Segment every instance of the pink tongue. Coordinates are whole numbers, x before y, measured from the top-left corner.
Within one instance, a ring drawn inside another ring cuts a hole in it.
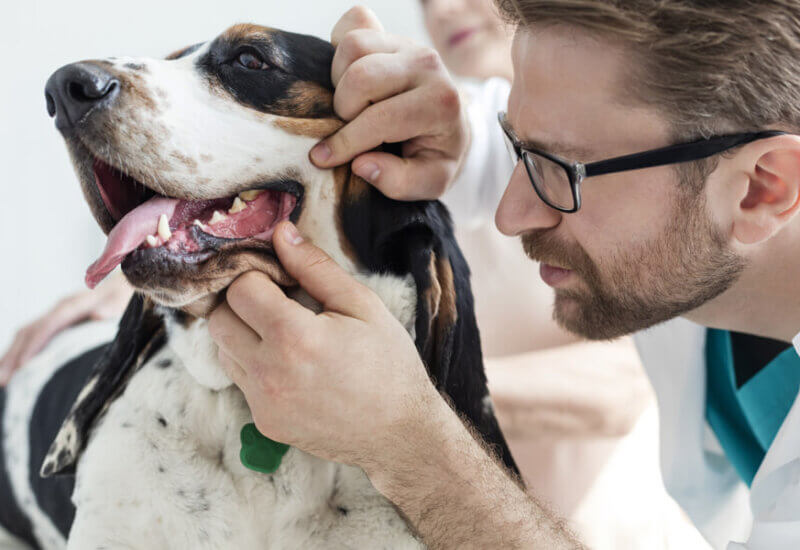
[[[85,280],[87,287],[93,288],[121,263],[126,255],[140,246],[147,236],[156,233],[160,214],[166,214],[168,219],[172,217],[179,200],[160,197],[155,197],[145,202],[126,214],[115,226],[110,233],[105,247],[101,256],[87,269]]]

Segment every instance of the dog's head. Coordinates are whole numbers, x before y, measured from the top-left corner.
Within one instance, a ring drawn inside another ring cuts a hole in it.
[[[333,46],[319,39],[248,25],[236,25],[212,41],[180,50],[164,59],[112,58],[70,64],[53,73],[46,86],[47,107],[65,138],[85,196],[98,223],[109,236],[103,255],[87,270],[86,282],[92,287],[120,263],[131,284],[158,303],[204,314],[214,305],[217,295],[239,274],[250,269],[262,270],[284,285],[292,283],[271,253],[271,235],[280,220],[292,219],[308,237],[346,264],[336,209],[342,190],[335,173],[316,169],[307,158],[313,144],[342,125],[333,112],[330,73]]]
[[[221,298],[221,292],[241,273],[254,269],[265,272],[284,287],[294,284],[273,255],[271,237],[277,222],[291,218],[304,236],[321,248],[353,275],[383,288],[384,301],[392,300],[391,284],[412,292],[394,292],[395,299],[406,302],[406,322],[436,384],[499,450],[507,464],[513,464],[489,405],[467,267],[455,242],[448,214],[439,202],[400,202],[389,200],[345,167],[322,171],[311,164],[307,155],[315,143],[343,125],[333,112],[333,87],[329,76],[334,47],[320,39],[252,25],[236,25],[208,43],[191,46],[162,59],[114,58],[82,62],[62,67],[50,77],[46,89],[48,110],[65,139],[87,202],[109,240],[102,255],[87,271],[87,284],[94,285],[119,264],[132,285],[157,304],[205,316]],[[92,396],[81,421],[87,427],[110,395]],[[128,356],[108,359],[109,364],[138,364]]]

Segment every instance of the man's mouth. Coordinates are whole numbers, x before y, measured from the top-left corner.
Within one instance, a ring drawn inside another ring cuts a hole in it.
[[[87,270],[85,280],[88,287],[93,288],[121,263],[130,253],[147,256],[149,251],[158,252],[159,258],[188,264],[201,262],[213,255],[222,244],[245,239],[270,242],[277,223],[289,218],[298,203],[300,190],[252,189],[232,196],[202,200],[182,200],[161,195],[114,167],[95,157],[93,168],[95,183],[105,206],[115,222],[101,256]]]
[[[573,273],[573,271],[568,269],[545,263],[540,263],[540,276],[545,283],[554,288],[567,281]]]

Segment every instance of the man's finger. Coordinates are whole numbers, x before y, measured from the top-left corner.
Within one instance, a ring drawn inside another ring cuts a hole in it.
[[[352,31],[346,35],[335,51],[331,66],[331,79],[334,87],[338,88],[342,77],[350,68],[352,64],[362,59],[381,54],[394,54],[400,49],[404,42],[402,38],[369,29],[360,29]]]
[[[457,162],[434,154],[423,154],[415,157],[403,158],[388,153],[372,152],[358,156],[353,162],[352,168],[355,173],[373,185],[389,198],[406,201],[427,200],[435,200],[441,197],[454,177],[458,166]]]
[[[347,273],[321,249],[300,237],[295,226],[290,222],[283,222],[276,228],[273,238],[274,247],[282,265],[299,283],[302,288],[313,298],[322,304],[325,309],[353,317],[364,319],[371,303],[370,292]]]
[[[248,379],[247,374],[241,366],[236,360],[220,348],[218,355],[219,360],[222,367],[225,372],[234,384],[243,390],[248,384]]]
[[[209,318],[209,333],[220,348],[230,355],[239,358],[246,358],[256,349],[261,340],[258,334],[232,310],[228,302],[224,302],[212,312]]]
[[[267,333],[274,324],[289,325],[300,323],[305,319],[313,317],[313,313],[296,302],[288,298],[280,287],[273,282],[266,274],[256,271],[250,271],[238,277],[230,286],[226,292],[226,300],[233,312],[245,323],[262,338],[267,338]]]
[[[334,98],[334,110],[339,117],[346,121],[352,120],[370,105],[409,90],[415,82],[415,75],[407,70],[404,61],[403,56],[383,53],[363,57],[349,66],[339,81]]]
[[[458,97],[456,92],[445,97],[433,97],[424,90],[415,89],[372,105],[367,108],[357,117],[310,150],[311,160],[318,166],[323,168],[337,166],[350,161],[355,157],[384,143],[397,143],[422,136],[439,128],[440,120],[448,115],[444,111],[448,109],[458,109]]]
[[[352,8],[345,13],[339,20],[334,27],[331,33],[331,42],[335,48],[345,35],[352,30],[361,29],[371,29],[380,31],[384,30],[382,25],[373,11],[366,7],[358,5]]]

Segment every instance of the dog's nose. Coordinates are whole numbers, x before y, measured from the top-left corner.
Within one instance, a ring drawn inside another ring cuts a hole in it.
[[[117,94],[120,82],[113,75],[99,66],[92,63],[76,63],[64,66],[51,75],[46,84],[45,91],[48,112],[51,117],[55,117],[56,128],[63,133],[69,132],[95,108],[112,100]]]

